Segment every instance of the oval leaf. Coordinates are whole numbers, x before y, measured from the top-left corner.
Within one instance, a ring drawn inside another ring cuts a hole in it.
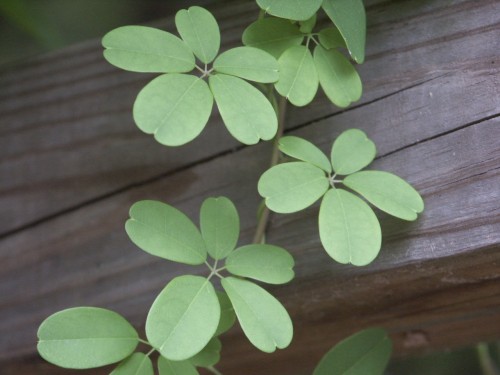
[[[290,213],[302,210],[316,202],[329,188],[329,181],[324,171],[308,163],[302,162],[293,162],[276,165],[264,173],[261,177],[258,183],[258,190],[260,195],[265,198],[267,207],[273,211],[280,213]]]
[[[332,189],[325,194],[320,208],[319,217],[319,229],[321,242],[330,256],[338,262],[343,264],[350,263],[357,266],[363,266],[368,264],[374,260],[378,254],[381,246],[381,230],[379,222],[376,216],[370,207],[362,200],[353,194],[341,189]]]
[[[79,307],[61,311],[50,316],[40,325],[38,332],[38,343],[37,348],[40,355],[47,361],[61,367],[76,369],[85,369],[99,367],[118,362],[129,356],[135,349],[138,344],[138,335],[134,328],[120,315],[112,311],[104,309],[91,307]]]
[[[243,33],[242,40],[244,45],[258,48],[267,52],[276,58],[280,57],[282,53],[290,47],[302,44],[304,36],[300,31],[298,27],[287,20],[283,19],[268,17],[254,22],[247,27]]]
[[[317,20],[317,14],[315,13],[314,15],[307,20],[299,22],[300,26],[300,31],[305,34],[307,34],[311,33],[316,24]]]
[[[218,56],[213,65],[215,71],[226,74],[240,77],[249,80],[264,83],[272,83],[277,81],[279,77],[279,68],[277,60],[270,54],[260,49],[252,47],[237,47],[227,51]]]
[[[409,184],[398,176],[387,172],[379,171],[362,171],[346,177],[343,181],[344,185],[364,196],[370,203],[389,214],[405,220],[413,221],[417,218],[417,214],[423,211],[424,207],[424,203],[418,192]]]
[[[257,285],[246,280],[239,279],[232,277],[228,277],[221,280],[222,284],[232,303],[241,326],[245,334],[251,343],[259,349],[269,353],[274,352],[276,348],[283,349],[289,345],[293,336],[293,326],[290,317],[285,309],[278,300],[266,291]]]
[[[358,129],[349,129],[340,134],[334,142],[331,153],[331,159],[334,172],[339,175],[347,175],[358,171],[370,164],[374,160],[376,153],[376,145],[368,138],[364,132]]]
[[[330,350],[321,360],[315,369],[313,375],[355,375],[360,374],[383,375],[391,355],[392,347],[391,341],[384,330],[377,328],[371,328],[359,332],[345,339]]]
[[[279,149],[285,154],[292,157],[312,164],[322,169],[327,173],[331,173],[332,167],[327,157],[320,149],[310,142],[301,138],[292,136],[281,137],[279,141]]]
[[[214,96],[222,118],[227,128],[234,138],[243,143],[249,145],[258,143],[260,139],[269,140],[273,138],[277,131],[277,119],[276,114],[271,104],[261,92],[250,84],[239,78],[223,74],[217,74],[209,77],[209,84]]]
[[[177,146],[182,145],[196,138],[204,128],[212,111],[213,97],[205,81],[198,77],[192,75],[178,74],[168,74],[157,77],[141,90],[134,104],[133,111],[134,119],[139,129],[148,134],[154,134],[155,138],[159,143],[169,146]]]
[[[326,28],[322,30],[318,33],[319,42],[326,50],[335,48],[346,47],[345,42],[343,38],[338,29],[334,27],[329,27],[331,28]]]
[[[195,65],[195,59],[192,53],[182,40],[170,33],[154,28],[142,26],[124,26],[113,30],[108,33],[103,37],[102,42],[103,47],[105,47],[104,56],[108,62],[122,69],[137,72],[168,73],[179,73],[188,72],[194,69]]]
[[[202,351],[197,354],[188,360],[193,366],[200,367],[208,367],[213,366],[220,361],[220,353],[222,345],[220,340],[217,338],[212,338]]]
[[[236,316],[232,305],[226,293],[221,291],[216,291],[217,295],[221,309],[221,315],[220,319],[219,324],[216,331],[215,336],[218,336],[228,331],[234,324],[236,320]]]
[[[178,31],[182,38],[199,60],[206,64],[212,62],[219,52],[221,38],[218,23],[211,13],[207,10],[198,6],[193,6],[186,10],[184,9],[177,12],[175,19],[175,23]]]
[[[193,356],[202,350],[213,336],[218,326],[220,315],[220,308],[217,296],[211,283],[203,277],[188,275],[184,275],[173,279],[156,298],[148,314],[146,322],[146,334],[151,345],[160,352],[163,357],[175,361],[185,360]]]
[[[187,360],[181,361],[172,361],[160,356],[158,359],[158,367],[159,375],[199,375],[199,373],[196,369],[194,365]]]
[[[143,353],[134,353],[134,354],[122,362],[116,369],[112,371],[110,375],[154,375],[153,367],[150,358]]]
[[[212,258],[217,260],[225,258],[236,246],[238,239],[240,230],[239,215],[233,203],[228,199],[224,197],[208,198],[203,203],[200,212],[200,224],[201,232],[206,244],[208,252]]]
[[[359,100],[362,94],[362,82],[356,70],[346,58],[339,52],[333,49],[327,50],[321,46],[317,46],[314,51],[314,60],[318,73],[320,83],[323,90],[332,103],[342,108],[349,106],[353,102]]]
[[[125,228],[130,239],[141,249],[153,255],[166,259],[182,263],[194,265],[203,264],[207,256],[207,251],[201,234],[191,220],[184,214],[175,208],[162,202],[145,200],[135,203],[130,210],[130,219],[126,221]]]
[[[313,99],[318,89],[319,81],[313,58],[309,49],[305,46],[293,46],[285,51],[278,60],[280,68],[280,76],[278,81],[275,85],[276,90],[283,96],[287,98],[290,102],[296,106],[304,106],[310,103]]]
[[[286,19],[304,21],[309,19],[317,12],[321,5],[322,0],[306,0],[308,1],[300,0],[257,0],[257,4],[264,10],[271,15]]]

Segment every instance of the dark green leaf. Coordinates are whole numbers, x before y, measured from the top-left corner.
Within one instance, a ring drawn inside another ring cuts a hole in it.
[[[159,375],[199,375],[199,373],[196,369],[194,365],[188,360],[180,361],[172,361],[160,356],[158,359],[158,365]]]
[[[316,13],[320,7],[323,0],[306,0],[308,1],[300,0],[257,0],[257,4],[264,10],[271,15],[286,19],[303,21],[308,19]]]
[[[150,358],[143,353],[135,353],[123,361],[116,369],[112,371],[110,375],[154,375],[153,367]]]
[[[299,22],[300,26],[300,31],[305,34],[307,34],[311,33],[315,25],[316,25],[317,17],[316,12],[314,15],[307,20]]]
[[[368,138],[364,132],[358,129],[349,129],[340,134],[334,142],[331,153],[331,159],[334,172],[339,175],[347,175],[358,171],[370,164],[376,156],[376,145]]]
[[[322,46],[326,49],[330,49],[342,47],[346,47],[345,42],[343,38],[338,29],[334,27],[329,27],[331,28],[326,28],[320,31],[318,35],[319,41]]]
[[[322,169],[328,173],[332,172],[332,167],[329,160],[323,152],[312,143],[304,139],[293,136],[284,136],[279,141],[279,149],[285,154],[292,157],[312,164]]]
[[[221,315],[218,327],[214,336],[218,336],[228,331],[234,324],[236,320],[236,316],[232,305],[226,293],[221,291],[216,291],[217,295],[221,309]]]
[[[197,367],[208,367],[213,366],[220,361],[220,353],[222,345],[218,338],[212,338],[202,351],[197,354],[189,359],[189,362],[193,365]]]

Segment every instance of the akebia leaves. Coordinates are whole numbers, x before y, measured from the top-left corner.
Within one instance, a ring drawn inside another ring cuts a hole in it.
[[[347,175],[359,171],[371,163],[375,157],[376,153],[376,145],[368,138],[364,132],[358,129],[350,129],[343,132],[334,142],[331,153],[331,159],[334,172],[339,175]]]
[[[110,375],[154,375],[153,365],[150,358],[143,353],[134,353],[129,357],[122,362],[120,364],[116,369],[112,371]]]
[[[275,16],[292,20],[305,21],[312,17],[320,7],[323,0],[306,0],[308,1],[300,0],[257,0],[257,4],[268,13]]]
[[[286,136],[279,139],[279,148],[281,152],[296,159],[307,162],[320,168],[329,173],[333,170],[330,162],[326,155],[318,148],[310,142],[301,138],[294,136]]]
[[[216,291],[218,297],[221,310],[221,314],[219,324],[216,331],[215,336],[218,336],[227,331],[233,326],[236,320],[236,316],[233,307],[229,298],[225,292],[221,291]]]
[[[214,336],[209,342],[199,353],[187,360],[192,364],[197,367],[207,367],[212,366],[218,363],[220,359],[220,353],[222,345],[220,340]]]
[[[158,365],[159,375],[199,375],[199,373],[191,362],[187,360],[181,361],[172,361],[167,359],[162,356],[158,357]]]

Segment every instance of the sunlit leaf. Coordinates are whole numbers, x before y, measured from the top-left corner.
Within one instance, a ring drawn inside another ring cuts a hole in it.
[[[219,27],[216,20],[210,12],[203,8],[198,6],[193,6],[186,10],[184,9],[177,12],[175,19],[175,23],[178,31],[182,38],[199,60],[206,64],[212,62],[217,55],[220,47],[220,40],[221,40]]]
[[[188,360],[191,364],[197,367],[206,367],[213,366],[219,362],[220,358],[220,353],[222,345],[218,338],[212,338],[202,351],[192,357]]]
[[[300,31],[305,34],[307,34],[311,33],[315,25],[316,25],[317,17],[316,12],[313,16],[308,19],[304,21],[300,21]]]
[[[258,183],[258,190],[260,195],[265,198],[267,207],[273,211],[280,213],[289,213],[299,211],[311,205],[315,202],[326,192],[329,187],[329,181],[324,171],[308,163],[302,162],[291,162],[277,165],[264,173],[261,177]]]
[[[277,131],[277,119],[276,114],[270,102],[260,91],[250,84],[239,78],[223,74],[217,74],[209,77],[209,84],[214,96],[222,118],[225,124],[232,136],[241,142],[250,145],[258,143],[260,139],[265,140],[269,140],[273,138]]]
[[[113,30],[106,34],[102,40],[102,44],[105,48],[104,55],[105,59],[110,63],[122,69],[137,72],[172,73],[177,73],[188,72],[194,69],[195,65],[195,59],[192,53],[184,42],[172,34],[158,29],[142,26],[124,26]]]
[[[153,255],[163,258],[182,263],[195,265],[204,263],[207,256],[207,251],[202,237],[199,231],[190,219],[184,214],[175,208],[162,202],[145,200],[135,203],[130,210],[130,218],[126,223],[125,228],[128,235],[132,241],[141,249]]]
[[[323,0],[306,0],[308,1],[300,0],[257,0],[257,4],[268,13],[274,16],[292,20],[306,20],[313,16],[319,9]]]
[[[241,247],[237,249],[227,257],[225,264],[228,271],[233,274],[239,276],[252,278],[261,281],[272,284],[281,284],[286,283],[293,279],[294,275],[293,267],[294,265],[294,259],[285,249],[276,246],[264,244],[254,244]]]
[[[122,362],[116,369],[112,371],[110,375],[154,375],[153,367],[150,358],[143,353],[135,353],[129,357]]]
[[[226,293],[221,291],[216,291],[217,295],[221,309],[221,314],[219,324],[216,331],[215,336],[219,336],[229,330],[234,324],[236,320],[236,316],[232,305]]]
[[[377,328],[371,328],[359,332],[347,338],[332,348],[321,360],[315,369],[313,375],[359,375],[363,374],[378,375],[383,375],[391,355],[392,347],[391,341],[384,330]]]
[[[379,222],[376,216],[370,207],[361,199],[351,193],[341,189],[332,189],[326,193],[321,204],[319,215],[319,228],[320,238],[324,248],[330,256],[338,262],[343,264],[350,263],[357,266],[367,265],[375,259],[379,252],[381,245],[381,230]]]
[[[158,365],[159,375],[199,375],[199,373],[196,369],[194,365],[188,360],[178,361],[172,361],[160,356],[158,359]]]
[[[276,82],[279,77],[279,68],[277,60],[270,54],[260,49],[252,47],[237,47],[227,51],[218,56],[214,63],[213,67],[217,72],[240,77],[249,80],[264,83],[269,83]]]
[[[48,317],[40,326],[38,330],[38,343],[37,348],[40,355],[47,361],[64,368],[83,369],[99,367],[118,362],[129,356],[135,349],[138,343],[138,335],[134,328],[120,315],[112,311],[104,309],[91,307],[79,307],[60,311]]]
[[[398,176],[387,172],[379,171],[361,171],[346,177],[343,181],[345,185],[363,196],[371,203],[380,209],[392,215],[402,219],[412,221],[417,218],[417,214],[423,211],[424,207],[424,203],[418,192],[409,184]]]
[[[216,293],[210,281],[202,277],[189,275],[185,275],[173,279],[156,298],[148,314],[146,322],[146,334],[150,344],[162,354],[165,358],[176,361],[185,360],[200,352],[208,343],[213,336],[218,326],[220,315],[220,307]]]
[[[368,138],[364,132],[358,129],[349,129],[340,134],[334,142],[331,153],[331,159],[334,172],[339,175],[347,175],[358,171],[370,164],[376,156],[376,145]]]
[[[343,108],[348,106],[353,102],[359,100],[362,94],[362,82],[356,70],[346,58],[341,53],[334,49],[326,50],[321,46],[317,46],[314,51],[314,60],[317,70],[321,86],[325,93],[332,103]]]
[[[318,38],[320,43],[325,49],[329,49],[342,47],[346,47],[345,42],[343,38],[338,29],[334,27],[329,27],[331,28],[326,28],[322,30],[318,33]]]
[[[191,141],[199,135],[208,121],[213,105],[213,97],[205,81],[193,75],[179,74],[167,74],[158,77],[152,81],[141,90],[134,104],[133,113],[134,119],[138,127],[147,134],[154,134],[156,140],[162,144],[169,146],[179,146]]]
[[[279,149],[285,154],[292,157],[312,164],[322,169],[328,173],[332,172],[332,167],[328,158],[322,151],[309,141],[295,136],[284,136],[279,141]]]
[[[232,303],[241,326],[245,334],[253,345],[265,352],[274,352],[276,348],[282,349],[288,346],[292,340],[293,332],[293,326],[290,318],[287,312],[280,302],[270,294],[259,286],[249,281],[232,277],[222,278],[222,284]]]

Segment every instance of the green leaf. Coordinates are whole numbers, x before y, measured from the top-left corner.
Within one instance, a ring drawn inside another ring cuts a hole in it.
[[[387,172],[379,171],[361,171],[346,177],[343,181],[344,185],[364,196],[370,203],[389,214],[405,220],[414,221],[417,217],[417,213],[421,213],[424,208],[424,203],[420,195],[412,186],[398,176]]]
[[[277,119],[276,114],[271,104],[263,94],[253,86],[239,78],[223,74],[217,74],[209,77],[209,84],[214,96],[222,118],[227,128],[234,138],[243,143],[249,145],[258,143],[260,139],[269,140],[273,138],[277,131]]]
[[[329,181],[324,171],[308,163],[302,162],[293,162],[276,165],[264,173],[261,177],[258,183],[258,190],[260,195],[265,198],[267,207],[273,211],[280,213],[290,213],[302,210],[316,202],[329,189]]]
[[[166,73],[179,73],[188,72],[194,69],[195,65],[195,59],[192,53],[182,40],[170,33],[154,28],[142,26],[123,26],[109,32],[103,37],[102,42],[103,47],[105,47],[104,56],[109,63],[122,69],[137,72]]]
[[[326,193],[321,204],[319,215],[319,229],[321,242],[329,255],[338,262],[343,264],[350,263],[357,266],[363,266],[368,264],[374,260],[378,254],[381,246],[381,230],[379,222],[372,209],[361,199],[351,193],[341,189],[332,189]]]
[[[154,370],[150,358],[143,353],[134,353],[129,357],[122,362],[116,369],[112,371],[110,375],[154,375]]]
[[[264,10],[271,15],[286,19],[302,21],[309,19],[317,12],[320,7],[323,0],[306,0],[308,1],[300,0],[257,0],[257,4]]]
[[[222,278],[222,285],[229,297],[232,303],[241,326],[245,334],[253,345],[262,351],[270,353],[275,351],[276,348],[283,349],[289,345],[293,336],[293,326],[290,317],[285,309],[278,300],[266,291],[257,285],[251,282],[233,277]]]
[[[322,30],[318,33],[319,42],[326,50],[330,49],[343,47],[347,48],[344,40],[338,29],[334,27],[329,27],[331,28],[326,28]]]
[[[204,128],[212,111],[213,97],[205,81],[198,77],[192,75],[178,74],[168,74],[157,77],[141,90],[134,104],[133,111],[134,119],[139,129],[148,134],[154,134],[155,138],[159,143],[169,146],[178,146],[189,142],[198,136]]]
[[[283,284],[288,282],[293,279],[294,275],[293,266],[294,268],[294,259],[285,249],[276,246],[264,244],[253,244],[238,248],[227,257],[225,264],[228,271],[233,274],[239,276],[252,278],[261,281],[272,284]]]
[[[341,175],[347,175],[358,171],[370,164],[374,160],[376,153],[376,145],[368,138],[364,132],[358,129],[349,129],[340,134],[334,142],[331,153],[331,159],[333,168],[336,174]]]
[[[249,46],[261,49],[271,54],[276,58],[279,58],[284,51],[293,46],[302,44],[304,36],[300,31],[298,27],[287,20],[283,19],[268,17],[254,22],[247,27],[244,32],[242,38],[243,44]]]
[[[317,17],[316,12],[313,16],[308,19],[304,21],[301,21],[299,22],[300,26],[300,31],[305,34],[307,34],[311,33],[315,25],[316,25]]]
[[[200,212],[200,226],[202,235],[204,239],[209,254],[213,258],[217,260],[225,258],[236,246],[239,236],[240,228],[239,215],[233,203],[228,199],[224,197],[208,198],[203,203]]]
[[[146,335],[152,346],[159,351],[161,355],[170,360],[177,361],[188,359],[202,350],[214,335],[220,319],[220,307],[216,293],[211,283],[203,277],[188,275],[184,275],[173,279],[156,298],[148,314],[146,322]]]
[[[45,319],[38,329],[38,343],[37,348],[40,355],[47,361],[60,367],[76,369],[85,369],[99,367],[118,362],[129,356],[135,349],[138,343],[138,335],[134,328],[120,315],[112,311],[104,309],[91,307],[77,307],[58,312]]]
[[[220,361],[220,353],[222,345],[218,338],[214,337],[209,342],[202,351],[197,354],[189,359],[189,362],[193,365],[197,367],[208,367],[213,366]]]
[[[321,86],[325,93],[332,103],[342,108],[349,106],[353,102],[359,100],[362,94],[362,82],[356,70],[346,58],[339,52],[333,49],[327,50],[320,46],[317,46],[314,51],[314,61],[316,65]]]
[[[358,63],[363,63],[365,58],[366,21],[366,16],[364,6],[362,0],[323,0],[323,9],[339,30],[345,41],[348,49],[353,59]]]
[[[269,83],[276,82],[279,77],[279,68],[277,60],[270,54],[260,49],[252,47],[238,47],[229,50],[218,56],[213,65],[215,71],[217,72],[240,77],[249,80],[264,83]]]
[[[228,331],[234,324],[236,320],[236,316],[232,305],[226,293],[221,291],[216,291],[217,295],[221,309],[221,315],[220,319],[219,324],[216,331],[215,336],[218,336]]]
[[[312,143],[304,139],[293,136],[286,136],[279,139],[279,149],[285,154],[292,157],[312,164],[322,169],[328,173],[332,173],[332,167],[328,159],[324,153]]]
[[[172,361],[160,356],[158,359],[158,365],[159,375],[199,375],[199,373],[191,362],[187,360],[181,361]]]
[[[208,10],[198,6],[193,6],[186,10],[184,9],[177,12],[175,19],[175,23],[178,31],[184,41],[193,52],[199,60],[205,64],[212,62],[219,52],[221,37],[219,27],[216,20]]]
[[[156,201],[145,200],[135,203],[130,210],[130,219],[126,221],[125,228],[130,239],[141,249],[151,254],[159,257],[177,262],[194,265],[203,264],[207,256],[207,251],[202,237],[199,231],[190,219],[184,214],[175,208],[164,203]]]
[[[347,338],[332,348],[321,360],[315,369],[313,375],[357,375],[362,374],[379,375],[383,375],[391,355],[392,347],[391,341],[384,330],[377,328],[371,328],[359,332]]]
[[[319,81],[313,58],[309,49],[305,46],[293,46],[286,50],[280,57],[278,61],[280,68],[280,77],[277,83],[275,83],[275,87],[279,94],[287,98],[290,102],[296,106],[304,106],[310,103],[313,99],[318,89]]]

